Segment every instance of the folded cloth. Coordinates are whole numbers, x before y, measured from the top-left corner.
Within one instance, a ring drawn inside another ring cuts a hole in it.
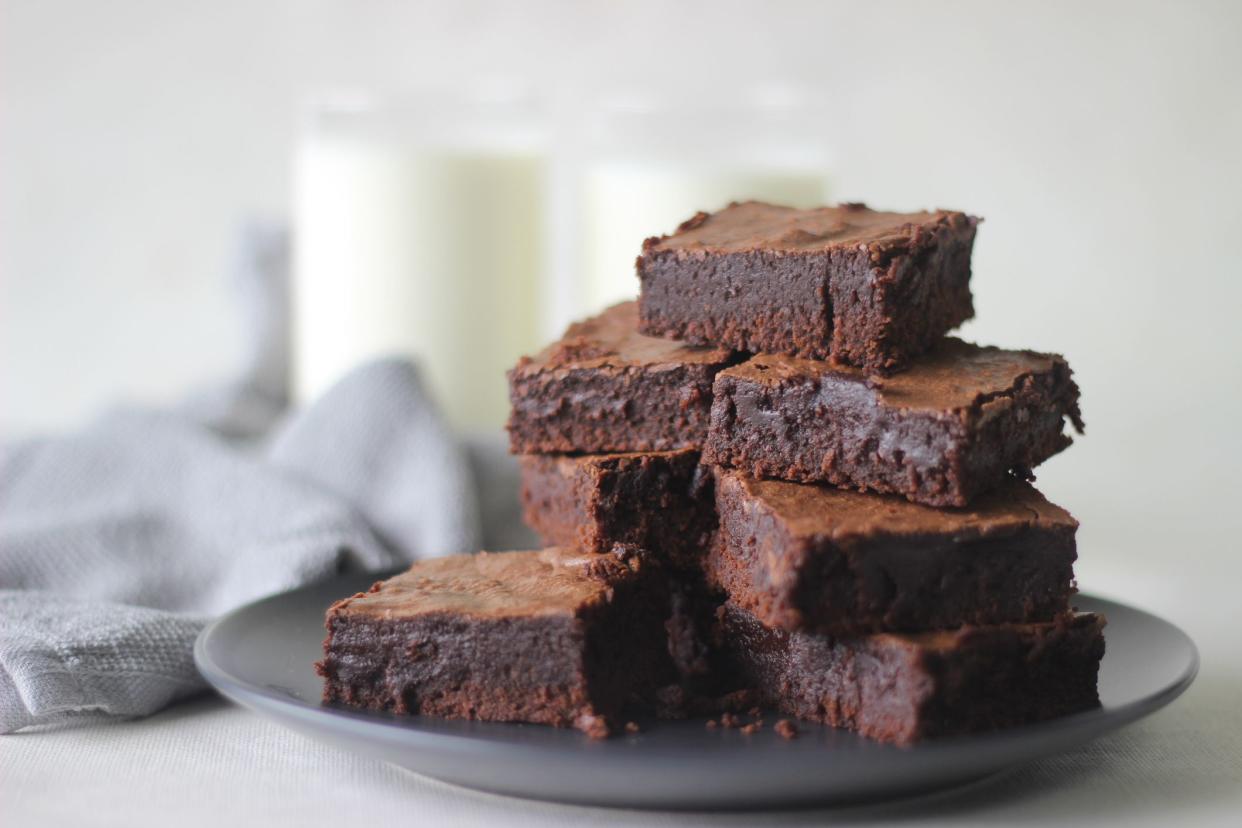
[[[218,392],[200,395],[198,404],[168,412],[117,410],[73,435],[25,440],[0,447],[0,732],[79,719],[146,714],[205,687],[192,663],[192,642],[208,619],[246,602],[332,575],[348,567],[387,568],[424,557],[479,549],[482,537],[473,458],[459,446],[419,383],[415,367],[403,359],[384,359],[359,367],[313,404],[264,432],[281,411],[284,372],[255,356],[247,376]],[[272,236],[262,236],[260,264],[275,261]],[[280,325],[264,324],[261,335],[273,340]],[[272,268],[255,266],[255,277],[273,278]]]

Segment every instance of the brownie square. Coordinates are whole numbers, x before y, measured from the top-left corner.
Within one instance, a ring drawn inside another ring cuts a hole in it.
[[[709,421],[713,379],[719,370],[734,361],[729,349],[696,347],[639,334],[635,302],[618,304],[597,316],[572,325],[561,340],[534,357],[524,357],[509,373],[511,412],[508,425],[512,452],[522,454],[545,453],[598,453],[643,451],[662,451],[702,447]]]
[[[924,739],[998,729],[1049,719],[1098,706],[1097,676],[1104,649],[1103,619],[1093,614],[1066,615],[1050,623],[967,627],[952,631],[899,634],[887,633],[849,638],[783,631],[766,627],[746,611],[727,603],[720,612],[723,635],[735,671],[756,690],[763,703],[791,716],[854,730],[872,739],[904,745]]]
[[[741,468],[757,476],[804,482],[820,482],[899,495],[930,506],[967,506],[976,495],[1001,485],[1010,472],[1029,478],[1031,469],[1073,442],[1063,431],[1066,418],[1082,432],[1078,390],[1065,359],[1056,355],[976,346],[948,337],[906,371],[888,378],[869,377],[858,369],[779,355],[761,355],[718,373],[710,429],[703,455],[705,463]]]
[[[709,581],[724,591],[732,602],[768,626],[841,635],[888,631],[919,631],[962,626],[1050,620],[1068,611],[1073,587],[1076,520],[1023,481],[1011,480],[980,498],[968,509],[942,510],[911,503],[899,497],[867,494],[823,486],[754,479],[740,472],[718,469],[715,489],[720,530],[705,563]]]
[[[634,544],[681,571],[696,568],[715,525],[711,472],[700,466],[697,451],[684,451],[571,456],[563,455],[525,455],[520,458],[522,476],[521,495],[526,523],[549,545],[576,546],[588,551],[607,552],[619,544]]]
[[[668,614],[663,579],[636,554],[596,555],[550,547],[541,551],[461,555],[420,561],[404,573],[333,605],[328,611],[324,658],[316,667],[325,679],[324,701],[398,713],[577,727],[595,738],[608,735],[625,703],[636,699],[649,703],[657,689],[675,678],[663,624]]]
[[[752,201],[732,204],[715,214],[700,213],[681,225],[673,235],[646,240],[637,264],[641,284],[640,313],[643,333],[754,352],[779,353],[855,365],[870,373],[886,373],[902,367],[974,313],[970,291],[971,255],[978,219],[953,211],[894,213],[873,211],[858,203],[802,210]]]

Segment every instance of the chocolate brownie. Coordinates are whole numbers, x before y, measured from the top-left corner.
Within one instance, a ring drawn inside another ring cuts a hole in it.
[[[1066,615],[1050,623],[968,627],[950,631],[903,634],[886,633],[852,638],[787,632],[766,627],[746,611],[727,603],[720,612],[724,639],[739,675],[757,690],[764,703],[788,715],[850,729],[877,740],[905,745],[919,740],[1020,725],[1085,710],[1098,705],[1097,674],[1104,650],[1103,619],[1093,614]]]
[[[881,379],[847,367],[778,355],[761,355],[717,374],[710,430],[703,462],[744,469],[757,476],[837,485],[903,495],[913,501],[934,506],[965,506],[980,493],[1000,485],[1010,471],[1029,477],[1030,469],[1072,443],[1063,428],[1067,417],[1081,434],[1083,427],[1078,405],[1079,392],[1066,361],[1061,356],[976,346],[948,337],[904,373]]]
[[[525,455],[520,458],[522,474],[521,496],[525,520],[549,545],[577,546],[588,551],[605,552],[620,544],[634,544],[682,570],[696,567],[715,524],[711,473],[700,465],[697,451],[684,451],[593,455]]]
[[[398,713],[574,726],[594,737],[607,736],[626,702],[637,699],[652,704],[657,689],[676,679],[663,624],[668,614],[662,577],[639,556],[626,553],[599,555],[552,548],[539,551],[463,555],[420,561],[404,573],[333,605],[328,611],[324,658],[317,668],[325,680],[324,701]]]
[[[1073,587],[1076,521],[1025,482],[1011,479],[962,510],[933,509],[893,496],[866,494],[824,486],[755,479],[737,471],[716,469],[716,501],[721,528],[704,564],[710,581],[728,593],[729,600],[769,626],[838,634],[930,630],[961,626],[1049,620],[1068,611]]]
[[[630,302],[614,306],[596,317],[572,325],[563,338],[534,357],[524,357],[509,373],[511,411],[508,426],[513,453],[595,453],[700,449],[706,434],[711,404],[712,382],[717,372],[733,360],[730,350],[718,348],[701,348],[638,334],[636,303]]]
[[[715,214],[698,213],[670,236],[646,240],[639,260],[641,330],[645,333],[751,352],[784,353],[814,359],[827,359],[864,368],[869,373],[888,373],[929,348],[945,333],[974,315],[970,290],[971,254],[978,220],[957,211],[902,213],[875,212],[858,203],[802,210],[752,201],[732,204]]]

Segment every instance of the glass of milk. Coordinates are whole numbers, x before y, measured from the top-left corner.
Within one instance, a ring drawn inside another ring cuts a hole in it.
[[[788,87],[737,91],[732,99],[719,101],[643,96],[610,99],[598,106],[591,119],[580,187],[582,225],[577,235],[583,241],[579,259],[584,277],[576,293],[578,316],[635,296],[639,287],[633,266],[645,238],[670,232],[699,210],[714,211],[735,200],[753,199],[800,207],[816,206],[827,201],[829,161],[820,102],[811,93]]]
[[[462,430],[498,429],[508,411],[504,371],[538,343],[537,306],[542,266],[546,136],[540,110],[528,96],[502,90],[465,96],[427,94],[387,97],[358,93],[322,97],[307,107],[295,158],[293,324],[293,381],[296,398],[309,401],[358,363],[380,355],[407,355],[418,364],[422,378],[452,424]]]

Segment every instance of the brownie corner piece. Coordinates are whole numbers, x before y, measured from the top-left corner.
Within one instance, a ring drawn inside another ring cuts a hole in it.
[[[533,357],[524,357],[508,373],[511,407],[508,428],[512,452],[522,454],[662,451],[701,448],[709,423],[713,380],[720,369],[736,360],[728,349],[696,346],[639,334],[637,303],[627,302],[613,306],[597,316],[572,324],[561,339]]]
[[[757,479],[734,470],[716,469],[716,499],[720,528],[704,562],[710,581],[767,626],[845,635],[897,631],[913,632],[971,625],[1048,621],[1068,611],[1074,585],[1077,521],[1024,481],[1011,480],[965,509],[938,509],[916,504],[897,496],[868,494],[826,486]]]
[[[1028,477],[1031,469],[1071,444],[1065,421],[1082,431],[1078,388],[1066,361],[1058,355],[976,346],[948,336],[899,375],[879,378],[846,366],[779,355],[761,354],[717,374],[710,430],[704,450],[704,462],[747,470],[756,476],[836,485],[902,495],[915,502],[938,507],[965,507],[978,495],[1003,483],[1011,472]]]
[[[1088,613],[1068,614],[1051,622],[972,627],[929,633],[904,634],[884,633],[853,638],[771,629],[737,606],[726,603],[721,619],[734,668],[755,687],[763,702],[791,716],[853,730],[869,738],[900,745],[1033,723],[1098,707],[1098,671],[1104,652],[1103,617]]]
[[[588,551],[606,552],[619,545],[635,545],[677,570],[697,570],[699,560],[716,525],[711,472],[699,464],[699,454],[691,450],[590,455],[524,455],[519,458],[521,470],[521,499],[526,523],[549,545],[576,546]]]
[[[628,551],[598,556],[556,547],[539,551],[482,553],[424,560],[366,592],[339,601],[327,611],[324,656],[317,669],[325,679],[323,701],[397,713],[575,727],[594,737],[607,736],[628,701],[650,698],[675,677],[663,624],[667,614],[667,598],[659,567]]]
[[[858,203],[804,210],[752,201],[732,204],[714,214],[699,213],[669,236],[647,239],[638,261],[641,326],[645,333],[752,352],[781,353],[854,365],[872,373],[886,373],[900,368],[974,313],[969,285],[971,253],[978,220],[961,212],[889,213],[871,210]]]
[[[1098,674],[1105,651],[1105,617],[1096,613],[1068,612],[1050,622],[964,627],[958,630],[907,637],[904,644],[917,654],[918,666],[931,676],[940,692],[923,697],[917,725],[908,732],[908,741],[987,731],[1039,722],[1099,707]]]

